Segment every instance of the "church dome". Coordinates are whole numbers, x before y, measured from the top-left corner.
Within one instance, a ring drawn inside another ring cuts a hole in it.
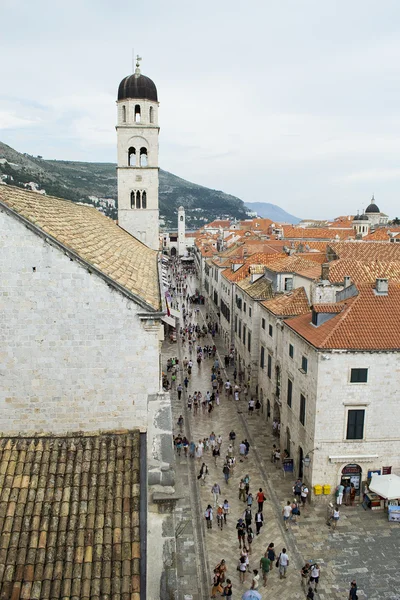
[[[362,214],[358,216],[353,220],[360,221],[368,221],[368,216],[366,214]]]
[[[119,85],[118,92],[118,101],[129,99],[145,99],[158,102],[157,89],[153,81],[149,78],[137,72],[124,78]]]
[[[365,212],[368,213],[380,213],[380,209],[379,208],[375,203],[374,196],[373,196],[369,205],[366,209]]]

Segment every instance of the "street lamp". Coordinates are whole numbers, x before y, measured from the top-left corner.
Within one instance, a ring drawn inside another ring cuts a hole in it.
[[[306,453],[305,457],[303,459],[303,463],[304,467],[309,467],[311,463],[311,461],[310,454],[311,454],[317,450],[319,450],[319,448],[314,448],[314,449]]]

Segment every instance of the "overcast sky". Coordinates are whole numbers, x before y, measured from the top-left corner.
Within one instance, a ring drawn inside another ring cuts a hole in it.
[[[112,2],[108,0],[0,0],[1,43],[0,82],[0,140],[20,151],[49,158],[107,162],[116,161],[115,102],[119,81],[132,71],[132,48],[143,57],[142,72],[156,82],[160,103],[160,167],[186,179],[236,195],[246,201],[272,202],[300,217],[319,218],[355,213],[368,205],[373,192],[380,209],[391,216],[400,215],[400,2],[396,0],[273,0],[201,0],[165,0]]]

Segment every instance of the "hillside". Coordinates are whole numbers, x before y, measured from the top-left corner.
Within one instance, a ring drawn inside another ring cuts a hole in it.
[[[95,205],[101,211],[112,218],[117,219],[117,190],[116,165],[112,163],[91,163],[49,160],[20,153],[0,141],[0,176],[4,182],[21,187],[26,187],[71,200]],[[186,223],[188,228],[197,229],[206,222],[219,218],[243,219],[247,217],[247,210],[242,200],[233,196],[186,181],[166,171],[160,170],[160,185],[159,189],[160,215],[167,227],[176,227],[177,209],[182,204],[186,210]]]
[[[246,202],[246,206],[252,211],[257,213],[261,217],[270,219],[276,222],[284,222],[288,223],[295,224],[299,223],[301,219],[292,215],[274,204],[269,203],[257,202]]]

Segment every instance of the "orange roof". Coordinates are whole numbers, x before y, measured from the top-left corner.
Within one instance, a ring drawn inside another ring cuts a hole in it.
[[[231,221],[229,220],[215,220],[203,226],[204,229],[211,228],[229,228]]]
[[[283,226],[283,237],[286,239],[298,239],[300,238],[305,240],[309,238],[314,239],[322,239],[331,240],[337,237],[341,239],[354,238],[355,234],[354,230],[349,231],[344,229],[322,228],[316,228],[308,227],[304,228],[292,226]]]
[[[267,265],[271,261],[276,259],[277,255],[276,254],[256,253],[249,257],[241,267],[235,271],[228,269],[225,270],[222,275],[228,280],[232,282],[236,282],[240,281],[248,276],[249,272],[251,266],[258,265]],[[286,255],[281,254],[282,258],[286,257]]]
[[[389,241],[393,236],[390,234],[395,234],[395,238],[399,237],[400,231],[400,227],[380,227],[372,232],[371,232],[363,238],[366,241]]]
[[[292,318],[286,325],[318,349],[337,349],[367,351],[400,351],[400,284],[390,282],[388,295],[375,295],[374,284],[358,284],[358,295],[352,297],[342,303],[343,308],[341,312],[317,327],[311,323],[311,312]]]
[[[337,258],[350,258],[364,261],[379,260],[383,261],[400,260],[400,243],[380,242],[361,241],[334,242],[330,243],[327,248],[327,257],[333,259],[335,254]]]
[[[328,278],[331,283],[343,282],[345,276],[350,276],[353,282],[358,283],[374,282],[377,278],[384,277],[400,282],[400,255],[398,261],[384,261],[372,260],[370,261],[356,260],[348,258],[329,262],[329,273]]]
[[[261,302],[262,305],[275,315],[286,318],[300,315],[305,313],[309,313],[309,305],[307,296],[304,288],[300,287],[286,294],[276,296],[272,299]]]
[[[319,304],[314,304],[312,307],[313,311],[317,313],[321,313],[336,314],[340,313],[343,309],[345,304],[341,303],[321,303]]]
[[[315,267],[315,263],[298,255],[294,255],[290,256],[285,255],[284,257],[278,257],[273,261],[269,263],[267,268],[272,271],[277,272],[297,273],[301,270],[309,269],[310,268]]]

